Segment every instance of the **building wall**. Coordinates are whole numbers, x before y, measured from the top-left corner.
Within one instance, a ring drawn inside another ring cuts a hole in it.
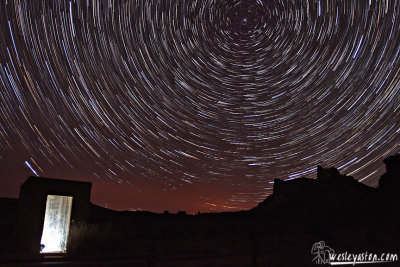
[[[20,186],[20,192],[17,223],[16,228],[16,235],[15,245],[17,251],[28,253],[39,253],[40,249],[40,243],[43,227],[46,205],[47,195],[53,195],[72,196],[71,229],[74,224],[78,224],[87,221],[89,209],[91,188],[92,184],[88,182],[82,182],[66,180],[37,177],[30,177]]]

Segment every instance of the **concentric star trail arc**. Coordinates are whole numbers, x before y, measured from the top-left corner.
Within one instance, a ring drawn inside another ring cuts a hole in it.
[[[192,195],[185,208],[195,210],[233,210],[253,207],[272,192],[272,183],[275,178],[294,179],[302,176],[315,177],[317,164],[337,167],[341,171],[369,185],[375,185],[384,170],[382,158],[400,152],[400,32],[400,2],[380,0],[361,1],[283,0],[211,0],[39,1],[2,1],[0,7],[0,135],[1,183],[10,184],[29,175],[84,179],[99,185],[104,184],[130,188],[132,196],[150,189],[149,199],[159,192],[174,195],[184,190]],[[115,204],[113,208],[162,209],[169,203],[150,202],[147,206],[133,203],[128,196],[125,204]],[[100,197],[102,202],[112,203],[115,193]]]

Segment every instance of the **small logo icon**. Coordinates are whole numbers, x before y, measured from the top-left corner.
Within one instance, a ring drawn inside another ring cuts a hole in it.
[[[335,253],[333,249],[326,245],[324,241],[319,241],[312,246],[311,253],[316,255],[313,259],[314,262],[318,264],[329,264],[330,262],[330,255]]]

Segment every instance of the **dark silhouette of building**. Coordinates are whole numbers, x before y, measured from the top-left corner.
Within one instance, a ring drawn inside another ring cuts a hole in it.
[[[68,226],[67,230],[71,229],[74,225],[87,221],[90,208],[90,196],[92,183],[88,182],[84,182],[38,177],[29,177],[21,186],[19,200],[15,239],[16,250],[21,252],[30,253],[38,253],[45,244],[41,244],[41,240],[44,226],[46,209],[54,207],[52,208],[60,208],[60,201],[53,203],[49,202],[51,198],[56,199],[61,196],[66,197],[73,203],[71,207],[66,207],[64,203],[64,209],[69,208],[70,212],[67,219],[59,218],[55,218],[59,220],[63,219],[65,224]],[[66,240],[67,248],[70,246],[71,240]],[[56,216],[61,217],[58,213]]]
[[[385,159],[386,173],[382,175],[377,188],[367,186],[352,177],[341,173],[335,168],[325,168],[317,166],[317,179],[301,178],[286,181],[275,179],[273,193],[256,207],[248,211],[213,213],[203,213],[195,215],[188,215],[183,212],[158,214],[144,211],[114,211],[89,203],[91,183],[31,177],[22,185],[19,200],[0,199],[0,213],[5,215],[0,228],[0,237],[7,245],[10,240],[18,240],[19,251],[38,253],[40,249],[49,199],[55,196],[65,196],[72,199],[70,236],[67,247],[69,260],[85,258],[100,259],[120,259],[121,255],[150,266],[166,263],[173,265],[173,261],[185,261],[189,259],[196,263],[206,263],[213,266],[223,263],[238,266],[309,266],[315,263],[327,263],[329,253],[349,251],[360,252],[370,250],[374,253],[396,253],[400,248],[400,153]],[[7,235],[6,231],[17,226],[17,235]],[[60,200],[55,206],[69,207],[68,201]],[[19,224],[13,224],[16,215],[17,205],[19,205]],[[387,266],[398,266],[398,260],[392,264]],[[18,262],[13,259],[8,262]]]

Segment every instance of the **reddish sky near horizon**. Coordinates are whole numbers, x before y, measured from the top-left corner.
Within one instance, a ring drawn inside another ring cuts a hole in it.
[[[271,193],[274,179],[295,179],[303,176],[315,178],[317,165],[332,166],[368,185],[375,186],[384,171],[383,158],[400,152],[400,2],[394,1],[250,0],[213,0],[173,1],[169,0],[79,1],[32,1],[2,0],[0,4],[0,196],[17,197],[20,184],[30,175],[87,181],[93,182],[92,203],[120,210],[179,211],[197,212],[248,209],[255,206]]]

